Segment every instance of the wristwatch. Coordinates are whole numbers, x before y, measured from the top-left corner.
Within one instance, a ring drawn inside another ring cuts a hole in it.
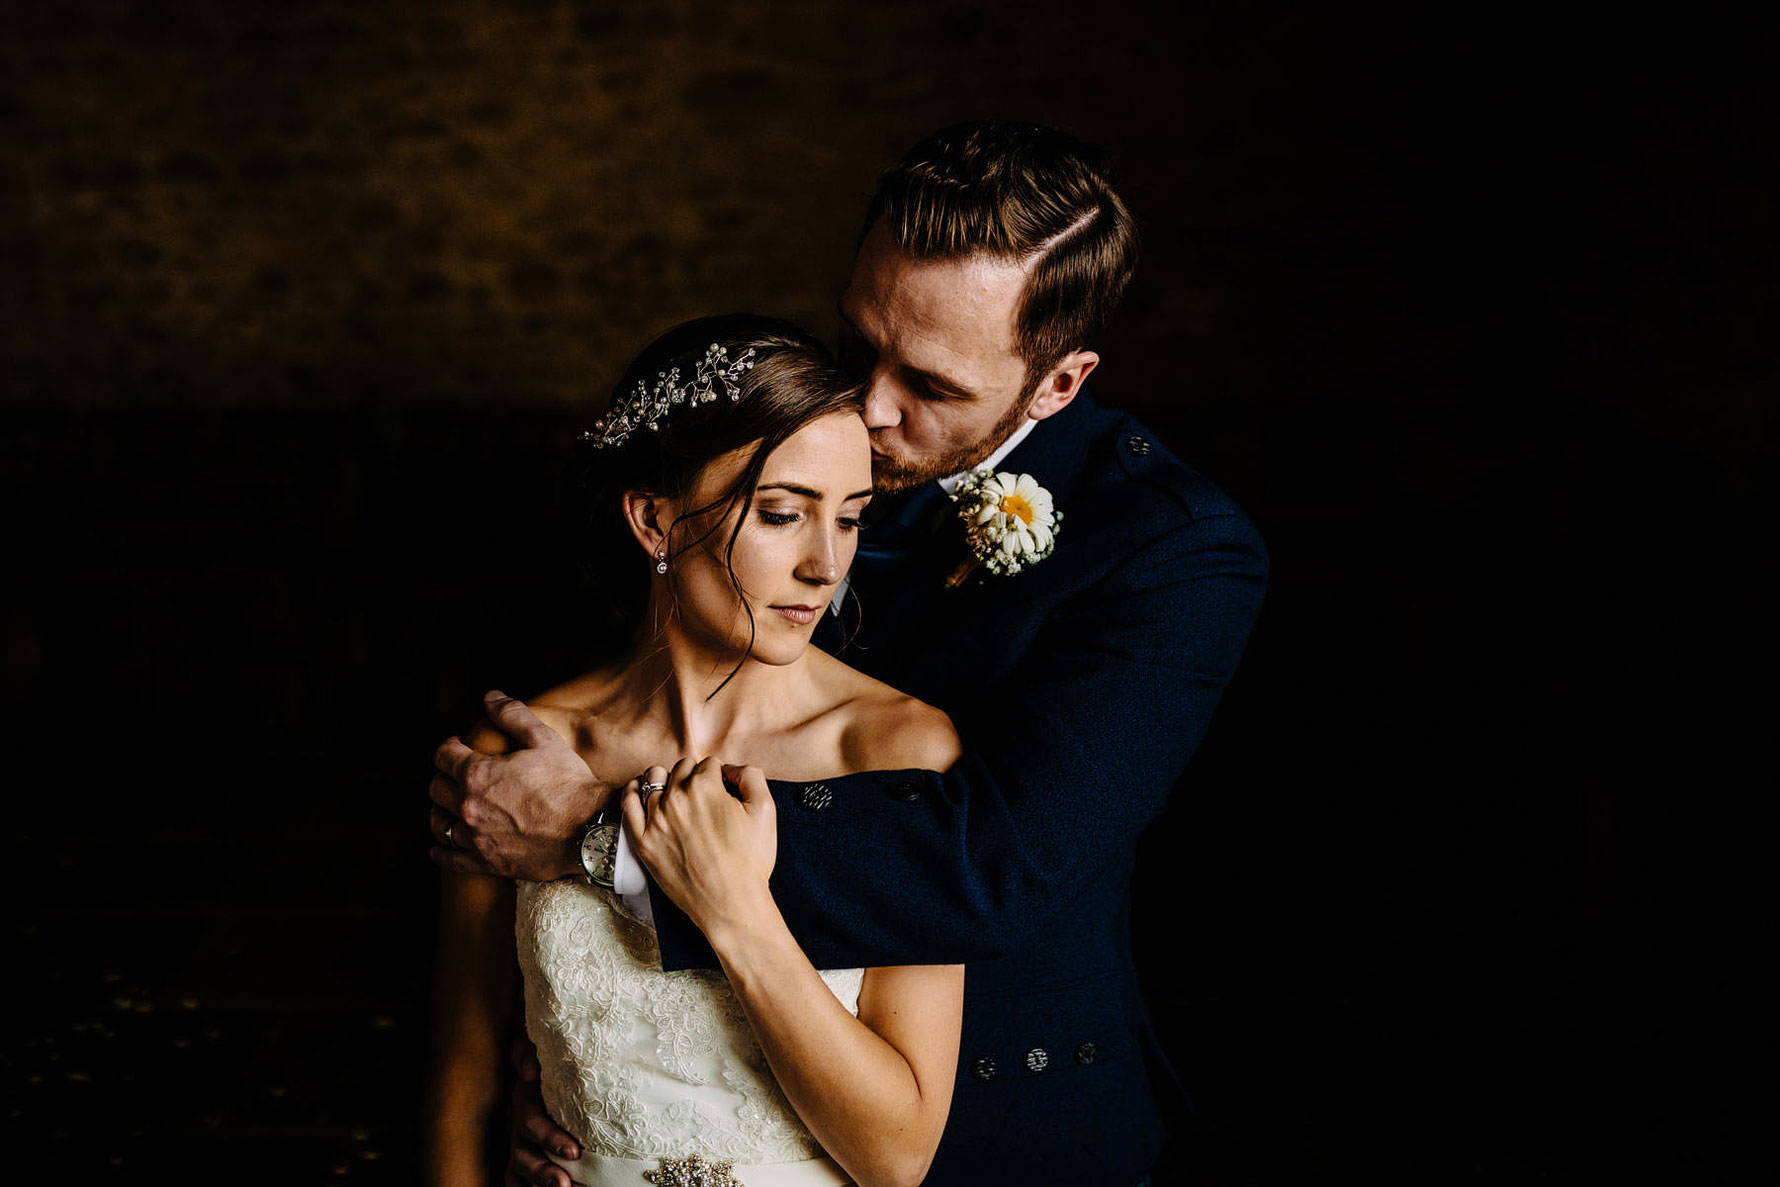
[[[579,848],[579,858],[586,882],[591,886],[607,890],[613,889],[621,813],[617,808],[606,808],[595,814],[583,828]]]

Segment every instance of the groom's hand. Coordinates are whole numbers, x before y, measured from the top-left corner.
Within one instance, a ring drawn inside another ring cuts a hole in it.
[[[557,879],[580,871],[578,845],[581,826],[603,805],[611,789],[597,782],[584,761],[563,738],[537,718],[522,702],[491,690],[484,698],[485,712],[494,731],[480,730],[476,749],[454,736],[440,745],[433,758],[438,771],[429,785],[432,833],[439,843],[429,853],[435,862],[451,871],[541,881]],[[500,744],[510,739],[510,750]]]
[[[504,1180],[506,1187],[572,1187],[570,1177],[545,1155],[547,1150],[570,1160],[581,1157],[580,1147],[572,1136],[555,1124],[543,1103],[540,1086],[541,1071],[533,1045],[524,1036],[515,1039],[512,1048],[516,1077],[512,1098],[509,1160]]]

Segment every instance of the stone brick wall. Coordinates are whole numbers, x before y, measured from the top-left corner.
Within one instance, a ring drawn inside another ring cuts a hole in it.
[[[1019,116],[1057,124],[1108,147],[1146,231],[1148,254],[1102,378],[1138,404],[1285,398],[1325,351],[1300,345],[1333,311],[1389,287],[1361,242],[1401,216],[1402,194],[1369,192],[1368,164],[1403,135],[1402,115],[1341,72],[1394,51],[1389,38],[1346,46],[1330,17],[1138,6],[1118,12],[1049,0],[1012,7],[924,3],[385,3],[100,2],[11,5],[0,38],[0,117],[9,147],[0,170],[7,401],[88,405],[315,406],[439,400],[519,406],[579,404],[603,394],[622,363],[656,330],[684,317],[731,307],[785,314],[826,332],[874,173],[927,130],[969,115]]]

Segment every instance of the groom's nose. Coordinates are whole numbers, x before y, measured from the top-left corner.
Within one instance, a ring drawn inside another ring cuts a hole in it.
[[[870,375],[865,393],[863,418],[868,429],[888,428],[901,423],[902,418],[901,401],[904,394],[885,368],[879,367]]]

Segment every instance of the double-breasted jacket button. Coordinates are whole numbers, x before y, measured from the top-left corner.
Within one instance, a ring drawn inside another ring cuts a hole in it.
[[[1041,1048],[1035,1048],[1028,1051],[1024,1057],[1027,1070],[1034,1072],[1041,1072],[1048,1064],[1048,1054]]]
[[[1151,449],[1151,443],[1142,436],[1132,435],[1127,438],[1125,443],[1130,452],[1139,457],[1147,455]]]
[[[890,799],[910,803],[918,802],[922,795],[921,788],[917,783],[907,780],[898,780],[885,786],[882,793]]]
[[[827,785],[822,783],[813,783],[804,785],[799,796],[799,806],[806,810],[816,812],[824,810],[832,803],[833,795]]]
[[[972,1076],[979,1081],[988,1081],[993,1079],[997,1070],[996,1060],[987,1056],[978,1058],[972,1062],[970,1069]]]
[[[1096,1044],[1090,1041],[1081,1043],[1076,1049],[1075,1057],[1078,1064],[1086,1065],[1094,1063],[1098,1054]]]

